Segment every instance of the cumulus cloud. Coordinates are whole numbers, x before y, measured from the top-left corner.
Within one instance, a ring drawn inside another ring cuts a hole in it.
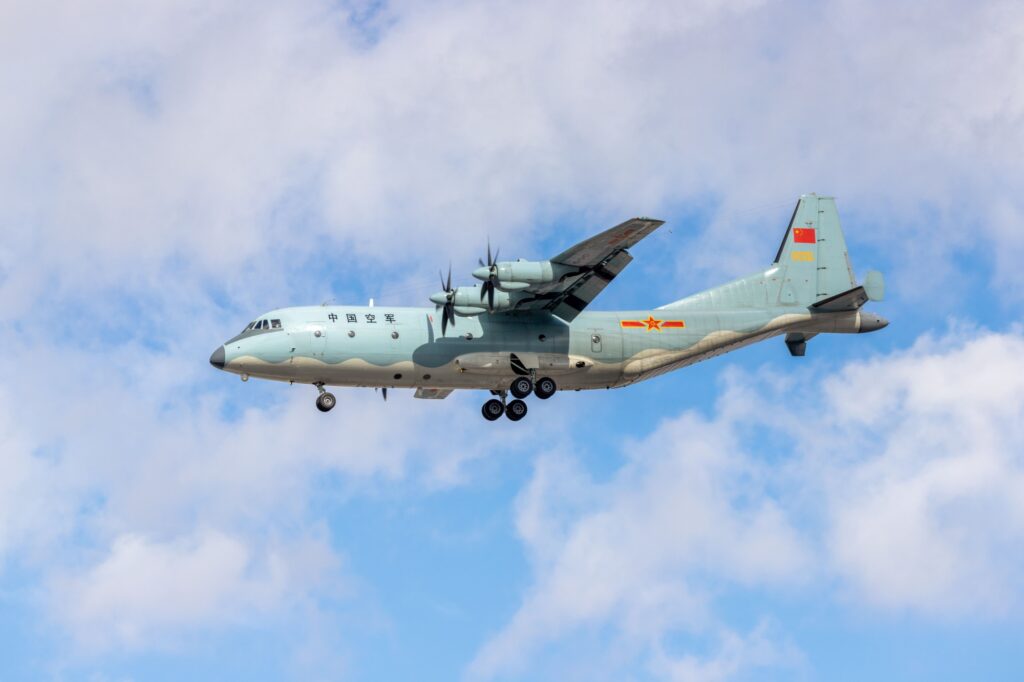
[[[332,592],[343,592],[337,555],[320,538],[255,549],[244,539],[207,528],[188,536],[161,542],[132,532],[114,537],[107,556],[86,571],[58,576],[51,583],[52,609],[73,633],[79,645],[95,652],[108,648],[167,647],[184,633],[194,634],[227,624],[241,625],[264,613],[294,610],[314,596],[320,597],[327,581]]]
[[[780,506],[765,492],[772,472],[751,458],[734,454],[738,448],[729,427],[689,414],[661,426],[652,436],[628,445],[630,461],[607,485],[580,480],[580,475],[551,476],[560,465],[541,461],[536,478],[520,499],[517,525],[534,558],[537,580],[508,626],[485,646],[474,663],[473,672],[483,677],[533,654],[538,645],[584,626],[609,625],[624,638],[653,645],[670,629],[702,631],[714,623],[703,582],[724,580],[750,586],[796,584],[809,573],[809,551]],[[564,500],[578,499],[581,485],[588,501],[565,522]]]
[[[827,540],[836,568],[856,592],[876,604],[928,613],[1006,615],[1019,607],[1024,596],[1020,588],[1024,567],[1024,555],[1019,550],[1024,528],[1024,337],[1020,333],[984,334],[973,340],[953,343],[924,339],[904,355],[851,365],[826,383],[827,411],[845,444],[836,443],[831,453],[851,462],[830,483],[832,524]]]
[[[657,678],[674,682],[718,682],[761,671],[780,668],[791,670],[804,668],[806,663],[802,654],[792,643],[776,632],[777,628],[767,621],[762,621],[750,632],[744,635],[728,630],[720,633],[715,650],[706,656],[687,654],[674,657],[662,651],[656,651],[650,668]]]
[[[0,276],[0,371],[0,556],[59,573],[70,606],[61,621],[77,632],[104,623],[119,634],[96,646],[136,646],[222,619],[229,608],[264,609],[255,591],[288,592],[273,576],[268,526],[317,523],[303,503],[311,479],[330,471],[348,492],[408,479],[432,490],[465,481],[465,466],[494,436],[480,425],[446,429],[453,441],[442,449],[424,445],[462,405],[368,407],[361,394],[343,395],[330,423],[309,410],[308,397],[210,388],[203,359],[214,344],[255,310],[292,302],[318,302],[359,279],[424,302],[436,263],[470,261],[490,234],[510,254],[533,256],[542,237],[563,242],[636,213],[698,214],[705,223],[676,278],[680,289],[763,263],[795,194],[810,190],[837,194],[849,232],[902,265],[891,277],[906,297],[927,296],[952,281],[961,253],[976,251],[1003,302],[1019,300],[1020,284],[1024,66],[1020,3],[704,2],[468,3],[192,2],[101,0],[77,7],[56,1],[9,4],[0,10]],[[597,482],[571,459],[544,458],[519,502],[516,520],[537,579],[512,623],[479,654],[477,671],[501,670],[517,646],[540,648],[563,632],[610,621],[653,662],[662,631],[720,631],[707,583],[787,586],[814,579],[816,557],[867,603],[917,612],[988,613],[1015,602],[1020,511],[1016,389],[971,344],[943,340],[871,366],[850,366],[841,382],[813,387],[834,439],[794,420],[789,399],[751,379],[732,386],[712,418],[686,414],[632,445],[630,462],[612,481]],[[124,567],[156,563],[203,574],[179,611],[108,587]],[[756,424],[805,444],[779,472],[758,460],[740,423]],[[987,336],[991,352],[1013,367],[1014,334]],[[755,648],[757,636],[732,633],[721,640]],[[506,431],[501,442],[513,449],[526,438]]]
[[[236,627],[247,617],[283,618],[300,598],[331,600],[340,581],[331,578],[345,549],[332,547],[321,529],[324,513],[354,496],[374,493],[385,486],[407,485],[410,496],[423,495],[465,484],[468,466],[482,455],[479,445],[494,433],[481,418],[446,434],[444,448],[423,448],[424,434],[436,432],[439,415],[477,407],[456,396],[444,403],[420,408],[404,391],[384,403],[369,390],[338,392],[338,406],[327,416],[313,408],[314,389],[277,385],[274,399],[248,404],[259,387],[231,380],[245,404],[228,412],[226,383],[218,392],[183,390],[177,355],[121,345],[124,373],[103,363],[109,351],[85,349],[62,352],[43,343],[33,351],[49,358],[46,364],[33,363],[16,351],[0,395],[0,558],[38,575],[53,596],[43,606],[85,652],[156,649],[196,632]],[[506,437],[488,449],[492,454],[519,447],[526,435],[506,424]],[[326,476],[331,478],[331,504],[314,511],[314,494]],[[135,371],[147,374],[146,391],[139,393]],[[60,385],[60,400],[53,400],[52,387]]]
[[[764,260],[761,245],[775,239],[785,211],[747,211],[815,189],[837,194],[850,214],[874,226],[861,238],[902,252],[939,279],[949,274],[951,249],[999,243],[998,277],[1015,282],[1022,194],[1013,166],[1021,152],[1021,9],[1016,3],[825,3],[707,2],[433,4],[428,11],[415,3],[362,6],[328,2],[126,3],[110,0],[81,13],[56,2],[10,8],[3,24],[5,57],[0,86],[11,94],[0,136],[0,201],[5,207],[2,300],[13,306],[58,277],[67,289],[115,286],[125,275],[154,286],[184,261],[201,274],[233,282],[272,252],[297,263],[318,262],[325,244],[356,264],[416,266],[475,255],[488,231],[527,256],[539,226],[563,221],[578,233],[637,212],[655,213],[686,205],[708,206],[711,241],[727,230],[752,242],[723,265],[738,271]],[[928,290],[917,269],[901,283],[907,292]],[[696,251],[688,265],[722,270]],[[28,253],[45,253],[31,268],[23,267]]]
[[[534,581],[512,619],[480,651],[471,670],[483,678],[513,669],[544,646],[585,629],[610,630],[610,642],[635,642],[635,657],[674,679],[722,679],[738,671],[745,656],[772,666],[773,656],[760,636],[745,638],[725,628],[721,655],[705,661],[691,655],[668,660],[660,643],[674,633],[706,633],[725,626],[714,603],[715,593],[727,585],[758,589],[785,587],[792,591],[839,584],[830,597],[841,604],[851,597],[868,608],[906,610],[914,614],[1003,618],[1022,603],[1023,552],[1024,412],[1024,333],[1016,331],[925,338],[906,351],[848,365],[835,375],[820,380],[809,370],[787,377],[733,373],[711,419],[689,412],[662,424],[652,435],[624,447],[628,462],[606,483],[589,480],[571,459],[542,459],[518,504],[518,530],[533,561]],[[789,442],[783,457],[763,460],[763,442]]]

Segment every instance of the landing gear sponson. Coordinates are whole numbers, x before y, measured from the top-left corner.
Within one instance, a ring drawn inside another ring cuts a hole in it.
[[[542,377],[534,382],[531,377],[521,376],[512,381],[508,390],[491,392],[501,398],[493,398],[485,402],[481,410],[484,418],[490,421],[496,421],[503,413],[510,421],[519,421],[527,414],[528,408],[523,399],[532,393],[540,399],[548,400],[557,390],[557,384],[550,377]],[[512,394],[515,399],[506,403],[508,393]]]

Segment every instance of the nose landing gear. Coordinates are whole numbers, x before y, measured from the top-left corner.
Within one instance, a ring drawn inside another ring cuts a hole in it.
[[[323,382],[319,382],[314,384],[319,391],[319,395],[316,400],[316,406],[320,411],[325,413],[333,409],[336,404],[336,398],[332,393],[325,391]]]

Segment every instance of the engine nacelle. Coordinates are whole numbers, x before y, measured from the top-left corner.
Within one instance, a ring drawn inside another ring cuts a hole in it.
[[[481,298],[481,284],[455,288],[451,295],[451,302],[454,307],[454,312],[461,316],[473,316],[488,311],[488,302],[486,294]],[[514,307],[510,294],[496,289],[494,293],[494,300],[493,311],[504,310]],[[442,291],[432,295],[429,299],[438,306],[445,305],[449,295]]]
[[[472,273],[475,278],[486,281],[492,276],[492,269],[496,279],[495,285],[499,290],[508,291],[520,291],[536,284],[542,284],[556,281],[565,275],[576,272],[576,268],[548,261],[530,261],[520,260],[516,261],[494,263],[493,268],[485,266],[478,268]]]

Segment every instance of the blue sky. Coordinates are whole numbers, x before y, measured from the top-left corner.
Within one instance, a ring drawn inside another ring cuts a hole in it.
[[[76,6],[44,1],[0,10],[0,414],[0,679],[177,679],[472,680],[1019,679],[1024,567],[1024,270],[1024,131],[1024,11],[1014,2],[525,2],[102,2]],[[855,271],[884,270],[889,298],[874,309],[893,323],[879,334],[814,338],[805,358],[791,358],[777,339],[624,390],[557,395],[518,424],[482,421],[476,394],[431,403],[396,390],[386,404],[369,390],[338,390],[339,406],[327,416],[313,409],[313,388],[238,381],[207,366],[209,352],[262,310],[324,301],[426,304],[441,267],[467,277],[489,239],[507,256],[544,257],[635,214],[669,221],[594,305],[603,309],[656,306],[768,264],[799,194],[812,191],[836,196]]]

